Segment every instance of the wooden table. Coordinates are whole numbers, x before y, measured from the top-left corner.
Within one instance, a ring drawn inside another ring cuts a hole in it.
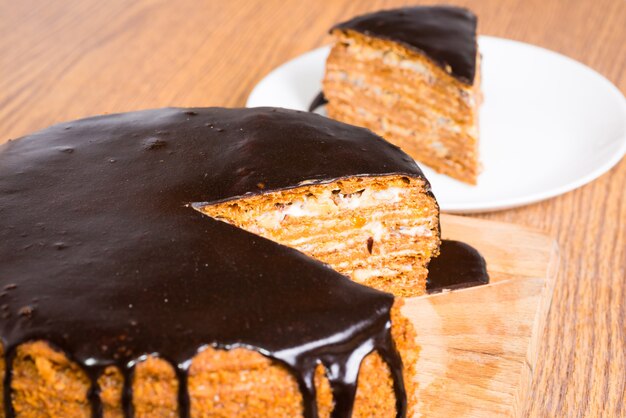
[[[328,42],[326,31],[330,24],[358,13],[404,3],[399,1],[263,0],[258,1],[86,0],[58,1],[0,0],[0,143],[57,122],[95,114],[168,106],[243,106],[250,90],[270,69],[299,54]],[[482,215],[484,217],[536,227],[554,235],[561,246],[562,264],[531,393],[533,401],[527,415],[537,417],[626,417],[626,159],[616,167],[587,186],[550,200],[514,210]],[[454,2],[472,8],[480,17],[480,33],[521,40],[561,52],[594,68],[626,92],[626,0],[469,0]]]

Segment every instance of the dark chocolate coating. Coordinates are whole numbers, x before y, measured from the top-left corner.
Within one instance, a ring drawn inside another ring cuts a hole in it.
[[[450,290],[469,287],[486,284],[490,281],[486,268],[486,264],[484,259],[477,250],[469,245],[462,242],[450,240],[442,240],[440,248],[440,254],[438,257],[431,259],[428,267],[427,288],[428,293],[436,293],[446,290]]]
[[[191,206],[200,202],[217,202],[245,195],[295,187],[302,181],[327,182],[344,177],[398,174],[422,178],[421,171],[410,157],[369,131],[308,113],[279,109],[179,109],[173,108],[103,116],[63,123],[0,146],[0,286],[4,317],[0,323],[0,335],[6,351],[5,403],[7,418],[14,416],[10,400],[11,362],[17,345],[30,340],[45,340],[62,350],[85,369],[93,381],[90,396],[95,417],[101,414],[96,379],[103,366],[118,365],[125,375],[124,406],[126,416],[132,416],[130,380],[135,362],[148,353],[156,353],[173,364],[180,380],[180,415],[186,417],[189,411],[186,377],[189,361],[205,344],[221,348],[248,347],[289,366],[303,391],[305,417],[317,416],[312,373],[318,361],[346,372],[330,378],[337,405],[333,417],[350,417],[356,382],[347,377],[361,362],[347,359],[355,353],[379,352],[391,367],[398,404],[398,416],[405,416],[406,404],[399,358],[390,335],[391,295],[361,286],[303,254],[199,213]]]
[[[320,107],[325,105],[329,102],[328,101],[322,91],[320,91],[315,97],[310,104],[308,110],[309,112],[313,112],[316,110]]]
[[[330,30],[349,30],[361,33],[368,36],[396,42],[410,49],[425,55],[444,69],[449,65],[451,69],[451,74],[462,82],[470,85],[474,82],[476,67],[477,43],[476,39],[477,17],[469,10],[457,6],[416,6],[383,11],[362,15],[336,25]]]

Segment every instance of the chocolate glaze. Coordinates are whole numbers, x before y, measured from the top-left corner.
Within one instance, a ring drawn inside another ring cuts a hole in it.
[[[400,418],[406,414],[406,396],[402,381],[401,362],[390,335],[391,295],[356,284],[326,266],[298,252],[199,213],[192,206],[199,202],[216,202],[250,194],[295,187],[302,181],[327,182],[343,177],[397,174],[422,178],[422,173],[411,158],[369,131],[312,114],[279,109],[179,109],[173,108],[96,117],[60,124],[1,146],[0,154],[0,288],[5,288],[1,301],[7,305],[0,327],[7,363],[4,398],[7,418],[15,416],[11,403],[11,368],[17,345],[29,340],[45,340],[64,352],[87,372],[93,385],[89,393],[94,418],[102,415],[97,377],[107,365],[118,365],[124,376],[123,404],[126,417],[133,416],[131,384],[134,367],[148,353],[155,353],[172,364],[180,381],[179,401],[181,418],[190,416],[186,380],[190,359],[206,345],[224,349],[248,347],[287,366],[296,378],[303,395],[305,417],[317,416],[313,378],[318,361],[338,372],[329,375],[336,403],[334,418],[351,416],[357,371],[363,357],[373,350],[379,352],[391,368]]]
[[[311,112],[315,111],[318,108],[328,103],[328,101],[322,91],[320,91],[315,97],[309,106],[308,111]]]
[[[330,30],[349,30],[361,33],[365,35],[399,43],[410,49],[427,56],[438,65],[443,68],[450,66],[452,75],[462,82],[470,85],[474,83],[477,49],[476,36],[477,18],[472,12],[466,9],[452,6],[416,6],[378,12],[362,15],[336,25]]]
[[[450,290],[487,284],[489,280],[485,261],[478,251],[469,245],[462,242],[449,240],[442,240],[440,248],[440,254],[438,257],[431,259],[428,267],[427,288],[428,293],[437,293],[446,290]]]

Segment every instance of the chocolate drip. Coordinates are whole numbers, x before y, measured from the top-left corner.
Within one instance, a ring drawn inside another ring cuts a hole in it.
[[[179,365],[176,365],[175,369],[178,381],[178,402],[179,414],[181,418],[190,418],[190,403],[188,387],[189,368],[192,361],[188,361],[183,364]]]
[[[101,391],[98,380],[102,371],[102,369],[98,367],[93,368],[88,368],[85,370],[90,381],[91,385],[88,394],[87,398],[91,406],[92,416],[94,418],[101,418],[103,415],[103,409],[102,402],[100,397]]]
[[[449,290],[470,287],[487,284],[489,280],[485,261],[478,251],[469,245],[462,242],[450,240],[442,240],[439,256],[431,260],[428,267],[427,290],[430,293],[437,293],[449,289]]]
[[[132,386],[135,368],[135,362],[132,362],[131,365],[117,365],[122,371],[123,381],[122,396],[121,401],[123,413],[125,418],[133,418],[134,414],[134,409],[132,401],[133,398],[132,393]]]
[[[335,403],[331,418],[351,417],[353,411],[358,382],[358,374],[361,364],[365,357],[373,351],[377,351],[391,371],[394,391],[396,395],[396,402],[397,418],[405,417],[407,409],[406,396],[401,396],[405,391],[402,373],[402,361],[394,346],[393,340],[391,336],[391,323],[387,322],[381,333],[374,339],[368,339],[356,350],[346,356],[333,364],[325,364],[328,371],[327,376],[330,382]]]
[[[318,108],[328,103],[328,101],[325,96],[323,92],[319,92],[315,97],[309,106],[308,110],[309,112],[313,112]]]
[[[385,340],[380,345],[378,352],[389,367],[392,376],[394,393],[396,394],[396,402],[397,418],[401,418],[406,416],[408,410],[407,397],[398,395],[406,393],[402,372],[403,366],[401,357],[396,349],[391,333],[391,325],[390,321],[387,325],[387,331],[384,335]]]
[[[345,22],[340,23],[331,28],[331,32],[335,30],[350,30],[369,36],[398,43],[429,58],[443,69],[449,68],[450,73],[461,82],[472,85],[475,77],[477,48],[476,37],[477,18],[472,12],[466,9],[452,6],[416,6],[390,10],[386,10],[359,16]]]
[[[193,209],[195,204],[228,200],[241,196],[296,187],[302,182],[322,183],[353,176],[396,175],[423,177],[413,160],[372,132],[308,113],[277,109],[208,109],[163,109],[91,118],[59,125],[0,146],[0,286],[7,309],[0,330],[6,354],[4,397],[7,418],[14,417],[11,401],[11,374],[16,347],[28,341],[44,340],[63,351],[86,371],[92,383],[89,394],[94,418],[102,415],[97,378],[107,366],[117,366],[124,377],[122,400],[125,417],[133,417],[132,379],[137,362],[152,352],[174,365],[179,381],[179,416],[189,416],[187,373],[189,362],[206,344],[222,349],[246,347],[287,365],[300,384],[307,418],[317,416],[313,376],[319,361],[342,370],[333,384],[340,407],[334,417],[346,416],[354,400],[351,386],[360,364],[354,357],[364,344],[382,354],[392,369],[400,417],[405,415],[406,398],[398,355],[388,334],[393,296],[360,285],[298,252],[206,216]]]
[[[3,395],[4,403],[5,417],[10,418],[14,418],[14,411],[12,403],[11,388],[11,384],[13,371],[13,361],[15,357],[15,347],[7,347],[6,343],[3,342],[5,353],[4,359],[5,361],[5,374],[3,380]]]
[[[303,418],[318,418],[318,411],[316,399],[316,391],[314,378],[315,376],[315,367],[316,363],[312,362],[311,364],[301,364],[296,366],[295,368],[300,371],[296,375],[299,386],[303,399]]]

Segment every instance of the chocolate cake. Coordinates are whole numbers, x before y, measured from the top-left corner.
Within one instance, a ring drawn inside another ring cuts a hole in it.
[[[407,416],[414,404],[414,329],[399,313],[402,296],[423,294],[426,287],[426,265],[439,247],[438,208],[425,177],[411,158],[370,131],[306,113],[277,109],[179,109],[173,108],[103,116],[63,123],[0,146],[0,336],[2,343],[3,407],[4,417],[226,417]]]
[[[401,148],[414,158],[440,172],[470,184],[475,184],[479,173],[478,150],[478,112],[481,100],[480,85],[480,59],[476,39],[477,17],[467,9],[450,6],[418,6],[377,12],[356,17],[333,27],[331,31],[335,41],[327,61],[323,87],[329,117],[349,123],[369,128]]]

